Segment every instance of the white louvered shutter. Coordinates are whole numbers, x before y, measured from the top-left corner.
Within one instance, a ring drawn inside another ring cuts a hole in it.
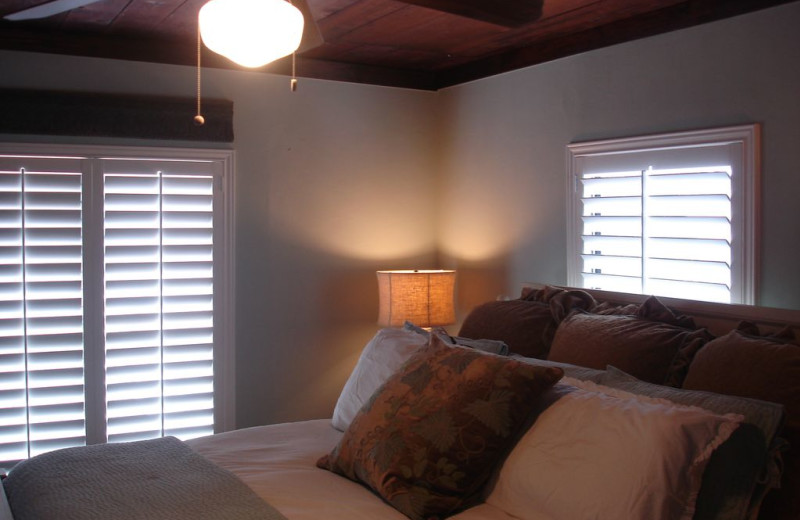
[[[85,163],[81,159],[56,158],[0,157],[0,461],[4,464],[54,449],[85,444],[83,345],[82,232],[82,169]]]
[[[620,292],[647,294],[720,302],[753,303],[755,279],[755,242],[756,202],[758,189],[756,125],[568,145],[568,165],[572,191],[569,195],[568,260],[569,285]]]
[[[107,431],[109,441],[125,441],[167,435],[185,438],[214,433],[213,367],[213,295],[213,210],[213,162],[104,160],[104,233]]]
[[[652,170],[645,172],[645,256],[646,271],[644,293],[680,297],[692,294],[697,299],[730,303],[732,291],[732,233],[731,165],[720,166],[673,170]]]
[[[616,291],[679,297],[689,294],[700,300],[729,302],[731,297],[731,170],[728,165],[715,167],[667,170],[647,170],[627,172],[609,172],[582,175],[583,265],[583,286]]]

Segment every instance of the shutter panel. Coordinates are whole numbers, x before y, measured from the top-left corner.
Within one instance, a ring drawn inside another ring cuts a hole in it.
[[[104,160],[105,268],[107,428],[109,441],[126,441],[166,435],[188,438],[213,433],[213,174],[212,163]]]
[[[647,269],[644,292],[679,297],[690,293],[697,299],[730,303],[731,286],[731,169],[727,166],[710,167],[674,170],[649,170],[646,183],[647,207],[646,233]]]
[[[162,217],[163,241],[163,255],[164,377],[165,410],[164,434],[185,438],[214,433],[213,389],[213,178],[209,176],[176,176],[164,176]]]
[[[82,160],[68,158],[2,157],[0,164],[0,461],[6,464],[54,449],[85,444],[83,349],[82,231]]]
[[[583,227],[582,236],[582,270],[583,286],[623,292],[640,292],[642,283],[642,222],[641,211],[642,173],[638,171],[588,171],[581,178],[582,194],[581,198]]]

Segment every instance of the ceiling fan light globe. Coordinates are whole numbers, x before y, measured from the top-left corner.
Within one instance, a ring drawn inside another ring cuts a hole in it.
[[[297,8],[284,0],[211,0],[199,10],[199,28],[203,43],[211,50],[243,66],[251,68],[260,67],[294,52],[299,46],[302,38],[304,22],[302,14]]]

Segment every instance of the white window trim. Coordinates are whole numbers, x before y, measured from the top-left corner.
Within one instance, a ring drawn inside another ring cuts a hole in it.
[[[215,317],[215,327],[214,417],[216,433],[232,430],[236,428],[235,335],[235,240],[234,214],[235,186],[235,154],[233,150],[166,147],[142,147],[23,143],[0,143],[0,154],[17,155],[36,155],[47,156],[149,159],[177,159],[219,161],[222,167],[221,184],[222,195],[216,200],[223,202],[215,217],[215,229],[223,238],[220,250],[221,254],[215,260],[215,279],[220,281],[214,295]],[[95,345],[104,345],[102,313],[87,312],[85,318],[85,337]],[[87,288],[91,286],[95,292],[86,301],[87,305],[102,305],[103,298],[102,267],[86,263],[89,257],[102,258],[102,254],[93,256],[85,252],[84,260],[87,272],[96,273],[100,278],[97,284],[86,284]],[[102,357],[86,348],[85,367],[94,366],[98,371],[87,370],[86,374],[101,374],[104,370]],[[93,422],[87,422],[87,443],[94,444],[99,437],[98,432],[93,432]],[[98,213],[98,206],[94,200],[87,200],[87,213],[93,217]],[[86,409],[87,416],[104,417],[104,409],[98,410],[99,402],[93,410]],[[103,247],[102,243],[86,244],[85,249]],[[102,226],[102,219],[91,218],[92,224]],[[94,181],[102,184],[102,176],[94,176]],[[89,186],[84,186],[84,195],[91,191]],[[100,401],[97,399],[87,399],[87,403]]]
[[[760,243],[758,231],[760,227],[760,179],[761,173],[760,140],[761,124],[745,125],[623,138],[574,143],[567,145],[567,282],[569,286],[578,287],[582,284],[580,270],[581,239],[580,226],[580,205],[577,189],[579,182],[578,160],[582,157],[630,152],[726,144],[740,144],[742,173],[734,178],[732,198],[740,201],[745,210],[741,234],[743,241],[739,256],[733,261],[742,268],[735,271],[736,282],[742,289],[740,303],[752,305],[758,302],[758,274],[760,270]]]

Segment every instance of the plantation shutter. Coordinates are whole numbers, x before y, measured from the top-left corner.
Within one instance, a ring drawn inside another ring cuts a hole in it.
[[[568,146],[568,165],[571,188],[568,200],[568,285],[620,292],[648,294],[722,302],[753,303],[755,279],[755,234],[758,186],[757,163],[757,125],[572,144]]]
[[[105,325],[107,425],[108,441],[126,441],[165,435],[186,438],[214,433],[213,364],[213,273],[213,216],[214,162],[103,160],[104,210]]]
[[[617,291],[675,296],[693,294],[705,300],[730,302],[731,288],[731,176],[729,166],[666,170],[649,169],[636,172],[614,172],[595,175],[584,174],[582,179],[583,261],[584,286]]]
[[[729,164],[719,167],[705,167],[688,170],[651,170],[646,172],[646,204],[645,237],[646,271],[644,293],[678,297],[690,294],[699,295],[705,300],[730,303],[732,287],[732,235],[731,170]]]
[[[83,345],[82,228],[82,160],[67,158],[0,157],[0,463],[4,464],[58,448],[85,444]]]

